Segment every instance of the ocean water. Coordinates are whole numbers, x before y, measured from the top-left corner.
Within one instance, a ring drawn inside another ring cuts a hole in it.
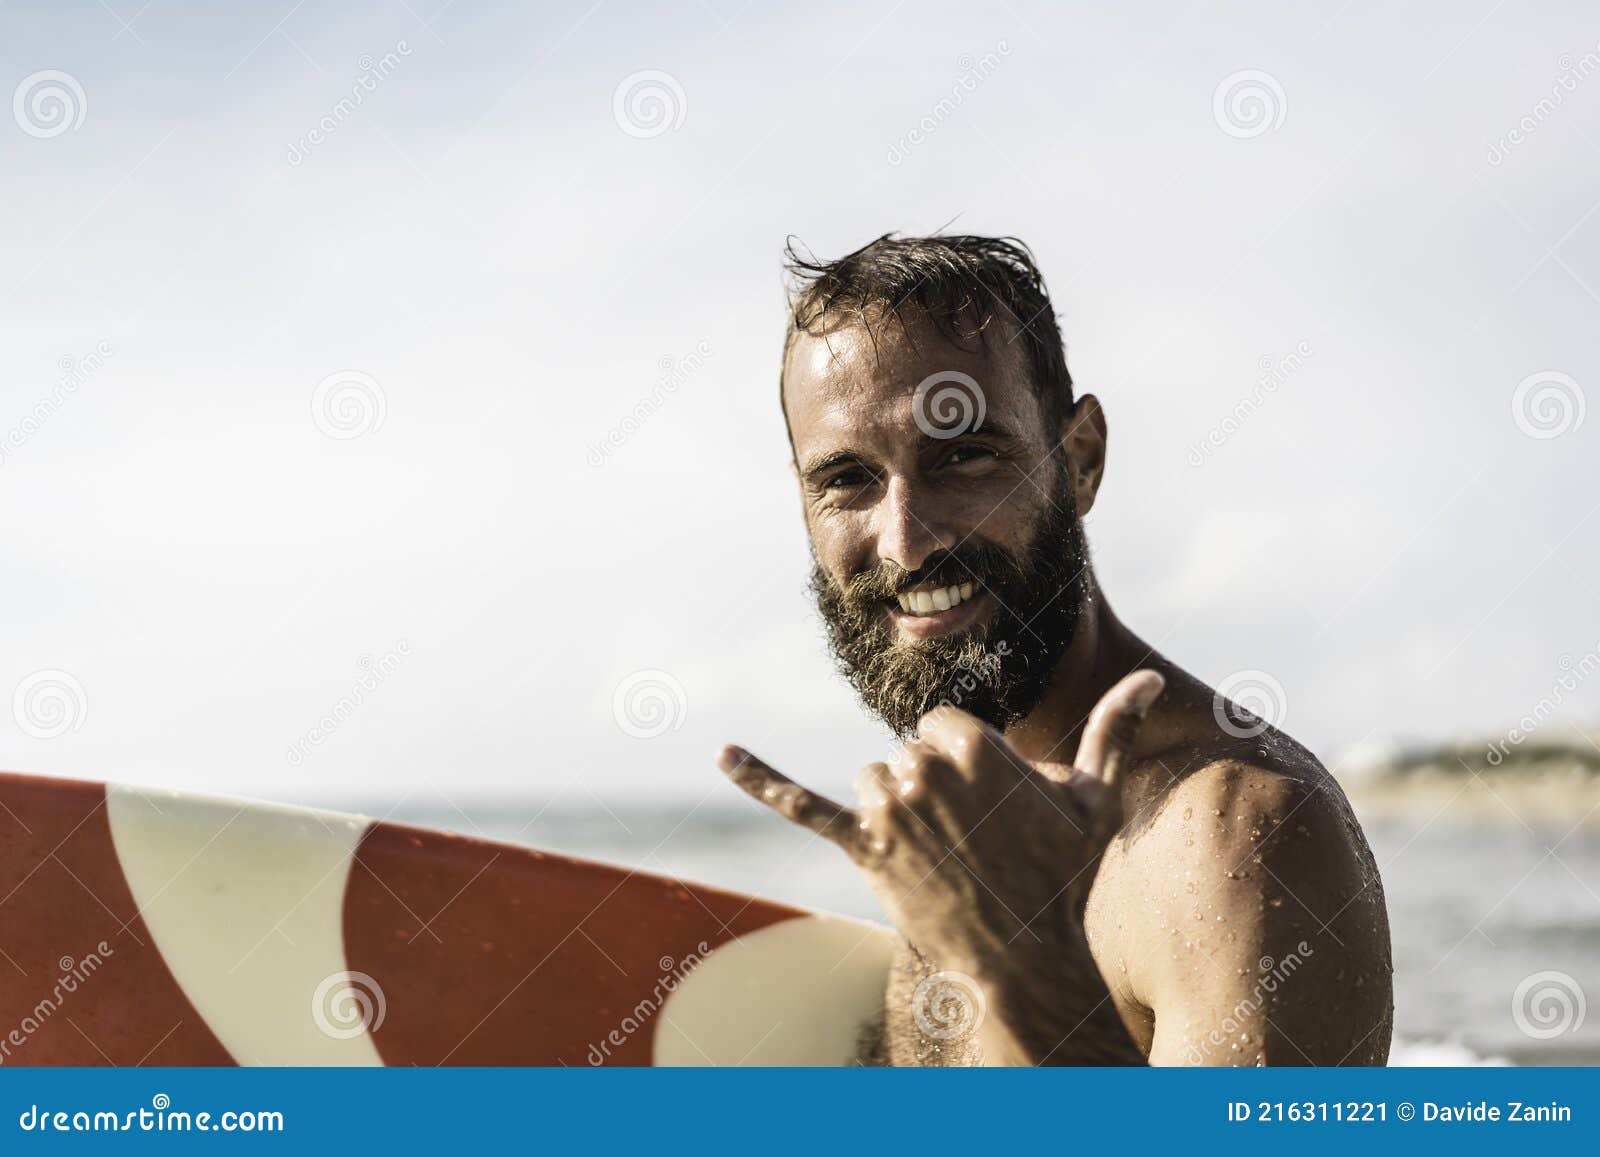
[[[1570,826],[1580,818],[1576,804],[1526,823],[1510,809],[1461,806],[1463,791],[1441,807],[1439,792],[1386,793],[1370,808],[1355,800],[1384,878],[1394,944],[1396,1027],[1391,1064],[1600,1064],[1600,1010],[1588,1017],[1587,998],[1600,999],[1600,826]],[[851,864],[834,848],[749,802],[720,794],[716,804],[621,809],[598,798],[459,807],[442,800],[411,799],[386,818],[611,862],[805,906],[882,921],[878,903]]]

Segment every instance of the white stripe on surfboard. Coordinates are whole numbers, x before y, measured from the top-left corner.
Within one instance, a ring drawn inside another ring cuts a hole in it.
[[[728,1066],[847,1065],[855,1059],[862,1026],[880,1017],[895,936],[888,928],[846,918],[819,915],[787,919],[716,947],[685,973],[682,962],[674,971],[654,1034],[654,1064],[678,1066]]]
[[[385,1008],[380,981],[347,972],[343,933],[343,900],[355,850],[367,826],[367,820],[275,805],[237,802],[108,785],[107,810],[118,859],[146,926],[186,997],[237,1063],[250,1065],[381,1065],[367,1028],[380,1025]]]

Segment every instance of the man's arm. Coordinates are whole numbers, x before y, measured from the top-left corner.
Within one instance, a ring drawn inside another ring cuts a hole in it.
[[[988,998],[988,1014],[978,1033],[984,1064],[1000,1066],[1051,1065],[1136,1066],[1148,1063],[1123,1023],[1078,922],[1068,918],[1059,932],[1026,948],[1016,947],[974,965],[975,979]]]
[[[1128,884],[1159,900],[1122,948],[1132,998],[1152,1011],[1155,1028],[1149,1063],[1179,1065],[1315,1065],[1384,1064],[1392,1027],[1392,982],[1389,934],[1381,882],[1364,838],[1337,784],[1317,766],[1293,774],[1237,762],[1221,762],[1194,773],[1174,787],[1138,839],[1138,866]]]

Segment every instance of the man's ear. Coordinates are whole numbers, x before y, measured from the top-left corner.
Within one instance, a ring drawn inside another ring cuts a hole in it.
[[[1107,442],[1107,428],[1104,413],[1097,399],[1090,393],[1079,398],[1063,420],[1060,435],[1066,449],[1078,516],[1082,519],[1092,508],[1103,476]]]

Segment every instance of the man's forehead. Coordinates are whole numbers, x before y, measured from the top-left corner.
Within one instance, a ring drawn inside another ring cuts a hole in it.
[[[958,344],[939,332],[930,322],[911,323],[909,332],[895,319],[871,327],[855,323],[823,333],[798,333],[790,344],[783,375],[784,404],[793,436],[798,440],[814,428],[819,433],[865,419],[887,420],[908,416],[918,387],[933,375],[965,374],[980,385],[987,410],[1014,429],[1038,420],[1038,402],[1018,349],[1007,341],[1003,329],[990,330],[985,341]]]

